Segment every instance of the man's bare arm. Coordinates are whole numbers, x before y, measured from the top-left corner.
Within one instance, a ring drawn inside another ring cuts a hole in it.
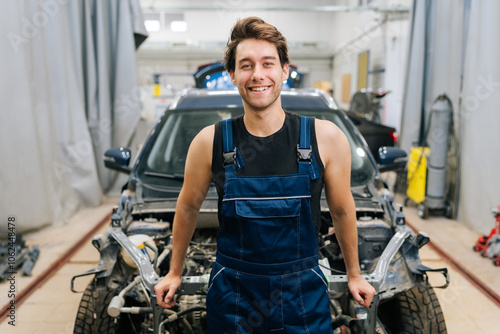
[[[213,177],[211,170],[214,132],[214,126],[210,126],[203,129],[193,140],[189,148],[186,161],[183,186],[177,200],[176,212],[174,217],[173,226],[173,246],[169,272],[155,287],[158,305],[167,308],[173,307],[174,303],[173,297],[178,287],[180,286],[182,273],[187,250],[195,229],[200,208],[204,200]]]
[[[362,305],[368,307],[370,304],[375,292],[372,286],[361,277],[358,254],[358,237],[357,232],[355,203],[352,195],[350,186],[351,158],[349,142],[343,132],[331,122],[316,120],[316,131],[319,151],[325,168],[324,178],[326,197],[334,225],[335,233],[343,254],[346,267],[350,290],[354,298]]]

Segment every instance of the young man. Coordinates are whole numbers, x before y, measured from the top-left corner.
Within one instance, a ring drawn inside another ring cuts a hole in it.
[[[356,219],[354,202],[350,189],[350,147],[345,135],[332,122],[304,118],[284,111],[281,106],[281,83],[288,78],[289,70],[286,40],[276,28],[255,17],[249,17],[237,22],[233,28],[225,55],[226,67],[243,100],[245,115],[204,128],[194,139],[187,155],[184,184],[178,199],[173,228],[173,250],[170,271],[155,288],[158,304],[167,308],[172,307],[174,294],[180,283],[186,251],[196,226],[198,213],[214,175],[223,175],[215,179],[219,197],[219,213],[218,254],[210,279],[207,298],[208,333],[332,333],[326,280],[318,266],[318,248],[316,235],[320,217],[319,201],[323,184],[326,191],[327,200],[346,265],[350,291],[359,304],[368,308],[376,290],[361,277],[358,260]],[[245,150],[238,147],[259,147],[255,150]]]

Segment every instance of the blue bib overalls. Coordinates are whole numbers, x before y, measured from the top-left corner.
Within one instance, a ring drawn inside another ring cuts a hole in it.
[[[319,176],[310,145],[310,118],[301,116],[300,143],[297,148],[298,158],[298,173],[292,175],[254,176],[236,176],[236,170],[244,165],[238,150],[233,144],[231,119],[222,121],[222,131],[225,171],[225,181],[220,216],[220,224],[217,241],[218,253],[209,281],[207,300],[207,325],[209,334],[252,333],[294,333],[332,334],[327,281],[318,266],[318,244],[311,209],[311,180]]]

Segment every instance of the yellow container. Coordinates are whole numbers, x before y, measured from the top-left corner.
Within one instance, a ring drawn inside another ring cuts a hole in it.
[[[160,84],[154,84],[153,89],[153,96],[155,97],[159,97],[160,95]]]
[[[408,164],[407,181],[407,197],[416,203],[421,203],[425,200],[426,188],[427,162],[427,158],[430,151],[430,147],[413,147],[410,151],[410,155]]]

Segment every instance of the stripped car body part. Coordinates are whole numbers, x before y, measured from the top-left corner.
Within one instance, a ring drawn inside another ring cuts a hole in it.
[[[110,228],[104,234],[94,237],[92,242],[101,255],[98,267],[72,279],[72,290],[75,278],[85,275],[95,275],[82,298],[75,324],[75,333],[206,333],[206,314],[205,303],[209,277],[216,253],[217,195],[212,188],[201,207],[196,230],[187,254],[181,285],[177,291],[176,304],[171,310],[157,306],[154,286],[167,271],[171,252],[171,224],[175,212],[177,188],[171,186],[161,188],[159,184],[145,184],[140,176],[159,177],[182,184],[182,175],[175,173],[140,172],[140,163],[153,149],[148,149],[161,134],[160,122],[152,131],[132,168],[128,168],[130,157],[121,149],[107,152],[107,165],[116,170],[129,171],[131,175],[118,206],[114,208]],[[392,333],[401,331],[399,326],[411,326],[411,312],[402,316],[404,323],[382,310],[400,302],[401,297],[417,304],[417,311],[434,315],[422,327],[412,329],[416,333],[427,333],[431,325],[437,333],[446,333],[446,327],[442,315],[439,303],[434,303],[424,310],[419,309],[421,301],[412,299],[412,291],[422,291],[428,296],[435,296],[427,280],[427,272],[440,271],[446,279],[445,288],[450,281],[446,269],[433,270],[422,265],[418,254],[419,249],[430,240],[424,233],[415,234],[406,224],[403,212],[396,209],[392,195],[378,179],[377,165],[358,131],[343,113],[335,109],[333,100],[317,91],[294,91],[289,93],[282,93],[285,106],[290,96],[295,96],[294,104],[298,103],[300,96],[312,97],[317,105],[324,104],[339,116],[349,134],[366,155],[363,160],[372,166],[375,173],[366,181],[351,186],[356,205],[360,261],[363,277],[375,287],[377,293],[369,309],[359,306],[350,295],[342,256],[334,234],[317,235],[320,248],[320,263],[327,275],[334,333]],[[186,98],[190,96],[203,106],[204,90],[186,91],[171,107],[163,121],[180,106],[186,108]],[[141,250],[128,237],[135,234],[149,235],[156,241],[151,250],[153,257]],[[400,168],[396,151],[395,158],[380,160],[385,169]],[[332,220],[323,194],[321,201],[322,221]],[[229,96],[227,104],[233,106],[237,92],[217,92],[219,96]],[[135,269],[124,262],[123,250],[129,255],[135,264]],[[170,193],[170,198],[158,198],[160,190]],[[218,114],[228,114],[217,109]]]

